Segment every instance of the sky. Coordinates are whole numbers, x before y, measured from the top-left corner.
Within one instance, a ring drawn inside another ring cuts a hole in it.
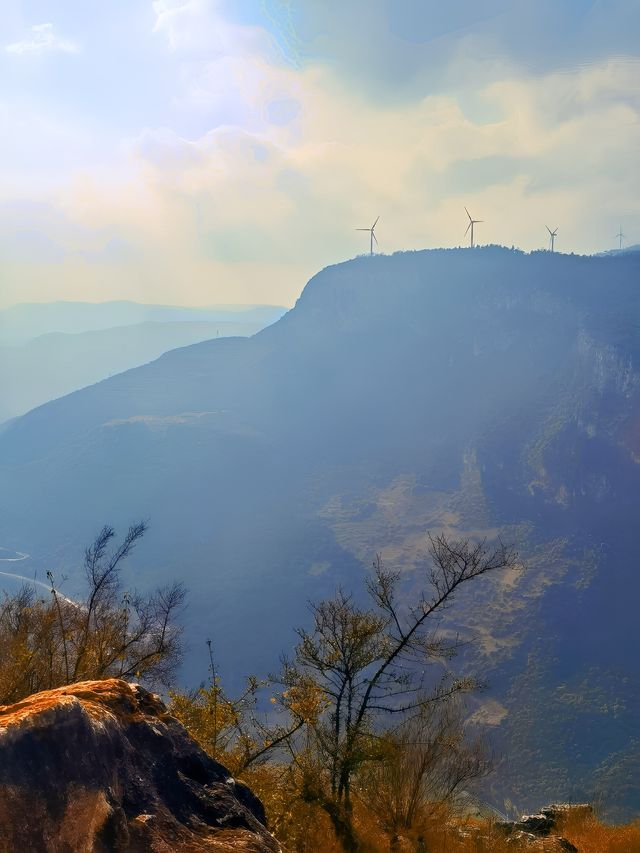
[[[380,216],[376,231],[381,252],[465,244],[466,207],[477,220],[476,240],[532,250],[548,246],[546,227],[558,228],[557,251],[587,253],[615,248],[620,226],[628,243],[640,243],[640,1],[627,0],[297,0],[1,0],[0,25],[0,306],[29,301],[130,299],[144,302],[195,305],[262,303],[292,305],[308,279],[321,268],[369,250],[365,228]]]

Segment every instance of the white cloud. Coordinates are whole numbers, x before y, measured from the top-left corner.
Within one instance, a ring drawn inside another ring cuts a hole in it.
[[[36,55],[51,52],[78,53],[79,49],[78,45],[74,42],[56,35],[52,22],[48,22],[32,26],[29,35],[23,40],[6,45],[5,51],[12,54],[23,55]]]
[[[559,227],[558,250],[593,252],[611,246],[620,223],[630,242],[640,241],[640,175],[635,165],[640,144],[640,108],[637,60],[619,57],[567,70],[528,75],[509,65],[496,68],[489,84],[482,78],[466,89],[411,99],[374,101],[346,80],[340,69],[320,61],[295,68],[269,53],[268,35],[226,20],[216,0],[156,0],[156,39],[168,45],[162,60],[172,65],[175,103],[165,119],[133,131],[134,140],[108,146],[100,160],[82,159],[53,127],[12,123],[16,140],[7,157],[0,156],[0,200],[7,199],[5,233],[16,231],[10,213],[17,191],[48,204],[47,213],[30,214],[32,232],[51,238],[64,252],[56,268],[36,252],[32,264],[11,257],[11,240],[0,262],[6,300],[98,294],[102,297],[205,303],[216,301],[292,303],[309,276],[322,266],[367,250],[367,237],[354,231],[382,215],[377,231],[383,251],[461,244],[467,223],[464,204],[483,222],[475,235],[480,243],[497,242],[533,250],[547,244],[546,223]],[[122,239],[133,248],[129,259],[100,263],[100,247]],[[55,156],[55,186],[47,188],[41,176],[31,177],[49,147]],[[181,126],[176,116],[198,117]],[[70,157],[62,163],[60,152],[68,148]],[[27,151],[25,167],[17,149]]]
[[[261,27],[235,24],[227,19],[218,0],[154,0],[153,7],[156,17],[154,32],[163,36],[175,60],[180,63],[180,75],[183,87],[177,106],[194,114],[206,115],[210,128],[225,125],[239,126],[252,131],[262,130],[264,123],[262,111],[265,99],[265,86],[270,87],[267,95],[270,100],[289,98],[290,74],[283,88],[282,79],[287,77],[286,69],[278,67],[279,51],[272,37]]]
[[[488,102],[494,120],[484,123],[469,117],[454,96],[434,96],[416,104],[378,106],[350,91],[327,69],[286,70],[264,64],[262,86],[249,88],[251,110],[262,116],[274,90],[295,90],[299,112],[287,126],[264,120],[258,129],[225,126],[188,138],[168,128],[144,130],[129,147],[127,157],[102,173],[89,167],[58,189],[48,215],[32,228],[52,237],[66,254],[55,269],[40,257],[32,264],[11,265],[10,249],[4,259],[5,280],[15,282],[15,294],[50,293],[54,278],[67,295],[184,301],[203,304],[214,301],[292,303],[309,276],[322,266],[367,250],[366,236],[354,231],[381,215],[378,234],[383,251],[465,243],[465,205],[484,222],[475,235],[480,243],[497,242],[529,249],[546,246],[548,216],[560,229],[556,247],[562,251],[596,251],[613,245],[619,217],[630,240],[636,241],[634,226],[640,227],[640,179],[634,166],[640,144],[640,125],[634,91],[637,67],[623,60],[543,77],[504,80],[478,91],[477,97]],[[99,247],[114,239],[127,239],[135,254],[117,267],[97,261]]]
[[[222,56],[255,55],[261,53],[273,53],[273,41],[261,27],[233,24],[225,16],[217,0],[154,0],[153,7],[156,17],[154,32],[165,34],[170,50],[187,54],[193,59],[203,55],[209,60]]]

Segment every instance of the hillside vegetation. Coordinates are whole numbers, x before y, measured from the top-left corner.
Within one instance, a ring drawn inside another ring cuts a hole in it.
[[[258,674],[276,671],[280,652],[293,646],[291,614],[304,613],[306,601],[329,599],[337,586],[358,590],[375,554],[411,588],[428,552],[427,530],[457,540],[514,542],[523,563],[493,578],[473,593],[462,592],[445,628],[473,642],[456,663],[459,677],[481,673],[489,689],[471,698],[473,719],[490,727],[501,772],[487,779],[483,797],[497,807],[527,812],[550,799],[603,802],[611,819],[624,820],[640,810],[639,789],[627,783],[639,766],[637,657],[629,632],[636,619],[640,546],[628,513],[640,497],[640,339],[638,335],[640,256],[633,253],[597,258],[485,248],[364,257],[324,270],[309,282],[292,312],[252,338],[214,340],[170,352],[156,361],[41,407],[5,427],[0,437],[0,545],[29,555],[19,571],[29,577],[49,569],[70,575],[64,592],[71,596],[82,586],[74,555],[106,517],[119,527],[133,518],[150,518],[153,537],[132,559],[138,584],[151,588],[180,576],[192,592],[185,628],[190,649],[180,674],[184,683],[196,684],[207,666],[204,639],[212,635],[229,689],[237,694],[248,659]]]
[[[543,851],[633,851],[640,838],[640,824],[607,828],[594,818],[591,806],[552,806],[519,822],[498,821],[468,792],[495,769],[480,728],[468,719],[463,698],[478,690],[477,679],[456,677],[449,665],[461,643],[441,630],[441,616],[470,582],[475,588],[493,574],[508,572],[518,564],[512,549],[431,538],[430,559],[417,590],[402,595],[401,577],[376,561],[367,584],[370,606],[360,607],[351,594],[338,589],[332,599],[312,604],[313,629],[298,629],[299,642],[291,654],[282,657],[280,673],[261,681],[249,676],[245,691],[234,699],[223,687],[209,640],[210,679],[189,693],[172,688],[183,647],[177,619],[185,596],[179,584],[148,595],[123,590],[122,566],[145,533],[145,524],[135,524],[118,544],[114,530],[105,526],[85,552],[86,598],[78,602],[63,596],[51,572],[49,602],[28,588],[3,600],[0,609],[0,694],[2,782],[14,807],[0,810],[4,838],[12,838],[9,849],[33,844],[42,832],[49,838],[75,838],[74,850],[84,846],[83,837],[113,838],[113,849],[126,850],[133,833],[139,850],[153,850],[160,837],[173,840],[174,849],[202,849],[199,840],[226,822],[225,809],[238,807],[219,797],[207,806],[211,785],[194,801],[192,780],[225,780],[230,772],[253,790],[265,806],[268,826],[291,853],[354,853],[447,851],[504,851],[524,848]],[[39,743],[51,741],[42,754],[52,767],[35,775],[23,754],[30,749],[29,729],[38,730]],[[138,739],[138,749],[152,753],[135,769],[124,763],[113,743]],[[170,688],[170,718],[159,699],[123,681],[133,678]],[[260,834],[262,807],[253,800],[253,815],[242,815],[247,827]],[[79,740],[89,740],[90,762],[69,759]],[[176,719],[215,762],[205,766]],[[98,791],[117,772],[119,800]],[[35,806],[41,813],[37,823],[28,827],[18,815]],[[63,819],[51,786],[53,774],[67,804]],[[166,750],[184,772],[169,771],[169,757],[159,763],[157,749]],[[141,827],[133,799],[145,799],[146,823]],[[163,770],[140,787],[140,774],[162,764]],[[67,817],[78,808],[93,816],[77,823]],[[152,726],[155,737],[140,739],[141,721]],[[198,820],[185,819],[185,808],[203,812]],[[101,747],[96,745],[107,729],[112,731]],[[260,703],[270,695],[271,711]]]

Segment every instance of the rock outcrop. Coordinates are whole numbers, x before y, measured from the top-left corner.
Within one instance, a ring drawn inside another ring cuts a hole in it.
[[[565,851],[569,853],[575,853],[576,849],[574,845],[562,837],[552,833],[562,829],[562,823],[566,820],[572,818],[587,818],[593,815],[593,807],[588,804],[572,804],[566,803],[550,805],[540,810],[538,814],[528,815],[523,815],[519,821],[507,821],[495,823],[496,828],[507,834],[509,840],[514,846],[553,853]]]
[[[175,851],[231,853],[277,853],[279,846],[267,830],[262,805],[246,786],[233,780],[227,770],[204,753],[154,694],[119,679],[84,682],[34,695],[12,706],[0,706],[0,853],[171,853]]]

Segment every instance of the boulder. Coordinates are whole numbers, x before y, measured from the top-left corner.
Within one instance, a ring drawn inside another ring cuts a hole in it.
[[[494,826],[507,834],[518,832],[540,836],[548,836],[555,825],[555,820],[540,813],[533,815],[523,815],[519,821],[498,821]]]
[[[281,849],[266,828],[264,811],[259,800],[198,746],[155,694],[119,679],[84,682],[36,694],[12,706],[0,706],[0,853],[126,853],[172,853],[176,851],[227,853],[276,853]]]
[[[530,815],[523,815],[515,827],[519,830],[536,835],[549,835],[555,826],[555,820],[541,813]]]
[[[554,825],[567,819],[575,818],[581,820],[585,820],[593,817],[593,805],[586,803],[560,803],[547,806],[540,810],[540,814],[552,820]]]
[[[539,813],[532,815],[523,815],[519,821],[500,821],[493,824],[496,828],[508,836],[508,844],[517,849],[524,849],[532,852],[537,851],[541,853],[577,853],[575,846],[565,838],[552,834],[565,819],[575,817],[582,819],[592,816],[593,812],[592,806],[588,804],[567,804],[554,804],[541,809]]]

